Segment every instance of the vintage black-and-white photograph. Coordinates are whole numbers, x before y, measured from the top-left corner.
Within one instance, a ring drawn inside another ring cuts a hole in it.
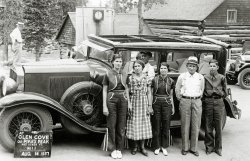
[[[244,161],[249,160],[250,120],[249,98],[250,94],[250,0],[0,0],[0,161],[22,160],[85,161],[93,161],[118,159],[126,161],[165,160],[177,161],[182,160],[191,161],[195,160]]]

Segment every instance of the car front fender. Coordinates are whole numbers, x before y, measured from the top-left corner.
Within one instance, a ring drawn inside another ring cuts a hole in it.
[[[241,115],[241,111],[237,106],[237,102],[235,101],[232,102],[227,96],[224,100],[225,108],[226,108],[227,116],[229,116],[231,118],[240,119]]]
[[[61,104],[47,96],[41,94],[30,92],[24,92],[20,93],[16,93],[8,95],[0,99],[0,117],[4,110],[5,110],[9,108],[15,108],[16,106],[28,104],[33,104],[45,106],[46,108],[51,109],[58,112],[61,115],[69,119],[75,123],[79,126],[83,128],[92,132],[103,133],[107,132],[106,131],[106,128],[104,128],[94,127],[87,124],[76,117],[71,113],[64,108]]]

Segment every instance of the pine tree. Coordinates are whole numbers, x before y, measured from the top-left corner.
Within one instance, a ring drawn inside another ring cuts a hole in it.
[[[23,5],[22,0],[5,0],[6,4],[6,8],[1,8],[0,15],[0,41],[1,43],[1,40],[5,47],[4,48],[4,60],[7,60],[8,58],[8,45],[10,41],[9,39],[9,35],[12,30],[16,27],[16,23],[19,21],[23,22]]]
[[[24,18],[26,22],[25,23],[24,33],[25,45],[29,48],[34,48],[35,50],[36,57],[36,61],[39,61],[42,51],[41,49],[46,45],[46,39],[50,39],[52,36],[54,31],[51,27],[52,20],[49,13],[51,4],[51,0],[23,0],[24,2]]]

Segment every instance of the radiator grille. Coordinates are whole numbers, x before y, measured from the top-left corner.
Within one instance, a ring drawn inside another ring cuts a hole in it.
[[[54,100],[60,101],[61,98],[63,94],[68,88],[74,84],[79,82],[84,81],[84,77],[83,76],[79,77],[81,76],[74,76],[72,77],[51,77],[50,80],[50,85],[49,90],[50,94],[49,94],[51,98],[56,99]]]

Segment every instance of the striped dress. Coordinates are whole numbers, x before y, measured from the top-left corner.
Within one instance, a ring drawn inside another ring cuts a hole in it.
[[[150,115],[147,114],[148,103],[147,92],[147,87],[151,85],[151,82],[148,81],[146,77],[144,77],[140,80],[135,79],[133,75],[128,78],[128,82],[127,82],[130,92],[130,99],[132,106],[132,114],[127,120],[127,132],[126,134],[128,139],[135,140],[142,140],[152,138],[152,131],[150,119]]]

